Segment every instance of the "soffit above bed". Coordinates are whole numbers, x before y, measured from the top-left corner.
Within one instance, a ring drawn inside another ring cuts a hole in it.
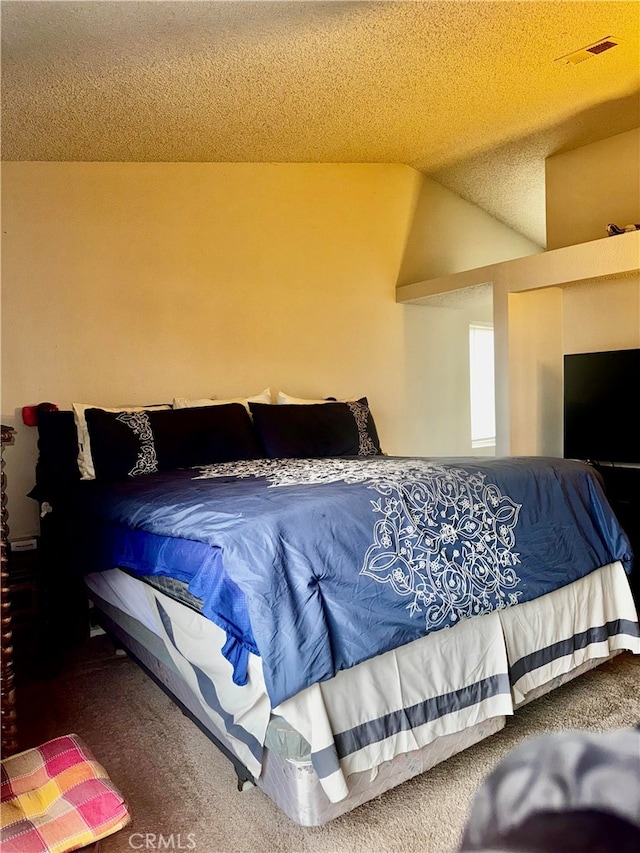
[[[495,296],[496,286],[502,295],[554,287],[578,286],[635,277],[640,274],[640,230],[628,233],[565,247],[401,286],[396,289],[396,302],[428,305],[435,307],[457,307],[473,303],[476,296],[485,296],[490,292]]]
[[[404,163],[420,170],[544,246],[544,157],[639,126],[639,6],[632,2],[315,2],[12,2],[2,2],[3,105],[2,150],[4,160],[271,162],[361,162]],[[555,61],[559,57],[612,35],[621,43],[572,67]]]

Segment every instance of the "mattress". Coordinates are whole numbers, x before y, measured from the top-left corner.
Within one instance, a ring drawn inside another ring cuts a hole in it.
[[[242,783],[252,779],[295,821],[304,825],[321,825],[503,728],[506,716],[520,706],[622,650],[640,652],[637,617],[624,571],[619,563],[611,564],[541,599],[475,618],[368,661],[271,709],[265,693],[259,658],[250,655],[250,683],[242,688],[231,683],[228,664],[219,651],[222,639],[215,625],[162,592],[116,569],[87,576],[87,585],[105,627],[190,712],[202,728],[227,749]],[[390,671],[420,673],[420,678],[403,679],[403,703],[414,716],[410,726],[388,732],[394,701]],[[351,700],[372,685],[385,685],[387,708],[379,717],[370,712],[359,726],[351,725],[354,713],[362,715]],[[482,679],[499,687],[480,701],[455,704],[474,683],[469,674],[479,666]],[[330,760],[323,762],[331,749],[339,749],[338,770]],[[440,655],[447,664],[425,675]],[[216,688],[215,702],[206,688],[207,678]],[[456,700],[441,714],[444,696]],[[381,719],[387,727],[379,737],[374,730]],[[345,750],[343,740],[362,738]],[[445,690],[446,683],[461,685],[458,691]],[[460,648],[470,651],[467,662]]]

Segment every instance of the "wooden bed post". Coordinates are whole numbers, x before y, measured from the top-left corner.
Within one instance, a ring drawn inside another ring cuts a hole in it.
[[[0,680],[1,722],[1,748],[3,758],[17,752],[17,736],[16,701],[13,665],[13,645],[11,623],[11,609],[8,564],[8,537],[9,533],[6,488],[6,476],[4,470],[4,447],[15,443],[15,431],[12,427],[1,425],[1,434],[0,479],[1,483],[0,574],[0,601],[1,649]]]

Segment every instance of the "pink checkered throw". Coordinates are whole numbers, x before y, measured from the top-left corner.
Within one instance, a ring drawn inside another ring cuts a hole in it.
[[[97,762],[89,749],[75,733],[49,741],[38,748],[30,749],[2,760],[0,850],[4,853],[64,853],[79,849],[127,825],[131,819],[128,806],[102,766]]]

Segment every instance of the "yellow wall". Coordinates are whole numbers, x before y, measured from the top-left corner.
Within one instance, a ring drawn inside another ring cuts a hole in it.
[[[640,347],[640,277],[634,275],[624,278],[589,281],[508,295],[510,453],[563,455],[563,354],[569,353]],[[611,221],[621,226],[640,221],[640,130],[636,129],[547,159],[546,168],[547,244],[549,250],[599,241],[605,251],[615,252],[628,237],[606,237],[606,225]],[[570,269],[564,275],[570,282],[576,270]]]
[[[547,249],[553,249],[599,239],[607,236],[606,226],[610,223],[623,227],[631,223],[640,223],[640,129],[634,129],[598,142],[548,158],[545,163]]]
[[[541,252],[542,248],[530,240],[515,232],[483,210],[452,193],[433,180],[425,177],[422,182],[406,250],[398,280],[400,286]]]
[[[640,347],[640,276],[569,285],[508,294],[509,362],[511,437],[509,452],[513,454],[563,456],[563,354]]]
[[[563,349],[565,353],[572,353],[640,347],[640,277],[636,276],[624,279],[570,286],[563,288]]]
[[[511,455],[562,455],[562,288],[550,287],[523,293],[511,293],[508,297],[509,319],[509,375],[511,418]]]
[[[407,398],[412,400],[412,408],[406,424],[406,452],[434,455],[494,455],[495,448],[473,449],[471,443],[468,339],[470,322],[493,322],[493,306],[491,296],[486,301],[449,298],[446,306],[406,305],[407,351],[404,370]],[[541,247],[507,227],[484,211],[449,191],[425,176],[421,182],[414,215],[398,279],[398,287],[541,252]],[[425,432],[428,428],[428,442],[425,450]]]
[[[404,379],[404,362],[413,345],[406,335],[421,337],[420,328],[405,328],[405,307],[395,304],[395,286],[421,178],[409,167],[375,165],[134,164],[130,163],[7,163],[3,165],[2,421],[18,427],[17,444],[6,451],[12,538],[37,531],[36,504],[24,496],[33,484],[36,449],[35,430],[21,426],[20,407],[46,400],[67,408],[74,401],[111,405],[165,401],[175,396],[232,396],[255,393],[268,386],[302,396],[367,394],[387,453],[429,452],[428,425],[408,446],[405,431],[408,396]]]
[[[21,424],[20,407],[46,400],[67,408],[74,401],[109,405],[166,401],[175,396],[232,396],[255,393],[268,386],[302,396],[367,394],[387,453],[430,456],[471,454],[468,403],[468,322],[491,317],[491,306],[444,308],[396,304],[395,289],[408,241],[415,238],[414,210],[423,223],[429,197],[434,211],[458,210],[458,218],[446,214],[436,248],[424,244],[422,257],[443,258],[442,239],[451,258],[474,255],[466,242],[467,225],[484,215],[407,167],[382,165],[267,164],[4,163],[3,167],[2,340],[2,421],[18,428],[17,445],[6,450],[12,538],[38,532],[36,504],[25,496],[35,480],[36,431]],[[546,338],[561,322],[563,351],[640,345],[640,281],[636,278],[563,291],[562,306],[528,302],[529,294],[510,304],[500,290],[494,304],[499,399],[509,400],[509,388],[501,391],[507,363],[520,401],[509,406],[514,425],[497,452],[560,453],[558,412],[560,356],[533,398],[532,375],[541,376],[537,362],[552,357]],[[483,251],[502,252],[511,238],[499,228],[486,235]]]

